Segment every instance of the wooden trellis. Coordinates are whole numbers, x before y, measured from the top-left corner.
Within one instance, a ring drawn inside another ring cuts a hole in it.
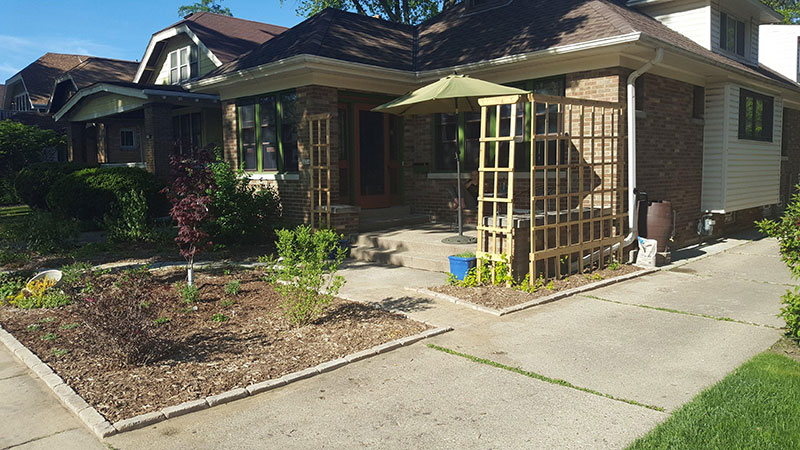
[[[514,171],[516,143],[516,115],[520,96],[508,96],[490,99],[486,102],[479,100],[481,107],[481,136],[479,146],[479,191],[477,200],[478,204],[478,233],[476,257],[481,261],[490,261],[493,269],[497,263],[507,263],[510,269],[513,261],[513,235]],[[510,108],[509,135],[503,136],[501,130],[502,108]],[[494,112],[494,124],[489,123],[490,105]],[[479,280],[482,276],[483,264],[478,264],[477,268]],[[496,271],[491,269],[491,280],[495,283]],[[487,191],[487,184],[491,187],[491,191]]]
[[[482,115],[479,214],[479,238],[477,256],[488,261],[507,261],[512,268],[514,258],[527,257],[529,280],[557,278],[605,266],[614,260],[621,260],[623,238],[627,221],[623,128],[624,104],[530,94],[527,99],[521,96],[481,99]],[[515,144],[523,142],[530,166],[529,202],[514,202]],[[505,195],[484,196],[484,188],[493,183],[493,192],[497,192],[498,179],[507,179],[508,189]],[[525,101],[529,103],[522,133],[518,136],[516,108],[526,108]],[[512,109],[508,126],[501,127],[501,107]],[[487,127],[486,120],[492,109],[495,127]],[[502,156],[501,146],[507,146],[508,157]],[[492,154],[486,154],[487,149],[494,149]],[[529,251],[519,251],[521,246]]]
[[[311,229],[331,228],[331,192],[332,188],[331,179],[332,164],[331,157],[331,114],[326,114],[313,115],[308,118],[311,182]]]

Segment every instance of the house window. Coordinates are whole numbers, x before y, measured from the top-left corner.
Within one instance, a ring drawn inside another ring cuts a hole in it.
[[[704,87],[698,86],[693,86],[693,92],[692,117],[696,119],[704,119],[705,99],[705,91]]]
[[[14,105],[12,109],[16,111],[28,111],[32,110],[32,106],[27,93],[23,93],[15,96],[14,99]]]
[[[134,129],[130,128],[122,128],[120,131],[120,148],[124,150],[131,150],[136,149],[136,144],[135,133]]]
[[[754,140],[761,141],[772,142],[773,128],[773,114],[774,110],[772,97],[767,96],[743,89],[740,89],[739,104],[739,139]]]
[[[175,144],[175,152],[181,155],[188,155],[192,149],[202,147],[202,117],[200,112],[191,113],[173,116],[173,137]]]
[[[462,162],[462,171],[476,170],[479,165],[480,145],[479,141],[481,133],[480,126],[481,116],[479,111],[458,114],[440,114],[435,117],[435,141],[434,164],[435,170],[446,172],[456,170],[456,153]],[[515,166],[520,170],[528,170],[530,133],[528,117],[535,113],[537,126],[544,127],[544,116],[550,114],[550,129],[557,127],[557,106],[550,106],[549,111],[542,105],[537,106],[537,110],[533,112],[529,103],[522,103],[517,106],[516,123],[516,134],[518,141],[525,140],[525,145],[517,146]],[[525,81],[511,84],[512,86],[544,95],[565,96],[565,77],[559,76],[549,78]],[[511,119],[510,115],[511,109],[510,105],[503,105],[500,112],[500,135],[507,135],[510,131]],[[500,144],[500,164],[507,164],[507,144]],[[537,158],[544,159],[544,148],[537,148]],[[487,121],[487,126],[494,127],[496,120],[491,116]],[[489,153],[493,152],[493,146],[490,146]],[[493,116],[494,110],[490,109],[489,113]]]
[[[292,91],[275,94],[269,94],[242,100],[238,106],[239,140],[239,150],[241,165],[244,170],[252,172],[265,171],[275,171],[288,172],[297,171],[299,166],[297,141],[298,137],[297,127],[298,123],[296,107],[296,94]]]
[[[720,48],[727,51],[740,56],[745,56],[745,26],[744,22],[738,20],[725,13],[720,13]]]
[[[177,84],[197,76],[197,52],[195,46],[187,46],[173,51],[168,54],[169,72],[169,84]]]

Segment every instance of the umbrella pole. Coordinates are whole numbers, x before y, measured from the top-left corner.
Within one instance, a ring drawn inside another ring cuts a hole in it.
[[[457,169],[457,186],[458,208],[458,225],[459,237],[463,236],[462,213],[462,204],[461,181],[460,156],[457,151],[456,155]]]

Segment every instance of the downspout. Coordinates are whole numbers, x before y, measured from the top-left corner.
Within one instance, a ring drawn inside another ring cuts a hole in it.
[[[637,230],[638,224],[638,203],[636,200],[636,140],[637,136],[636,131],[636,92],[635,83],[638,78],[663,60],[664,51],[663,48],[657,48],[655,57],[640,68],[629,75],[627,81],[627,114],[628,148],[627,160],[628,164],[628,205],[629,233],[624,239],[623,244],[623,248],[633,243],[636,239],[638,234]]]

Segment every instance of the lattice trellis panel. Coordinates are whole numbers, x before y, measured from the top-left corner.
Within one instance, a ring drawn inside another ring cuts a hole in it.
[[[613,260],[621,260],[623,237],[627,220],[623,130],[624,104],[530,94],[527,98],[516,96],[481,99],[481,125],[478,210],[478,246],[476,254],[480,260],[508,263],[510,268],[519,267],[514,258],[527,269],[532,283],[538,278],[551,279],[606,266]],[[515,172],[515,162],[529,166],[529,189],[515,204],[514,177],[521,177],[521,172]],[[513,276],[518,279],[524,269],[519,269]],[[528,155],[517,155],[520,150]]]
[[[479,162],[478,227],[478,238],[476,255],[479,261],[490,261],[493,269],[497,263],[507,263],[509,268],[513,267],[513,242],[514,174],[517,126],[516,117],[521,95],[478,100],[481,107],[481,134],[479,146]],[[483,264],[478,264],[478,278],[482,277]],[[496,270],[491,270],[492,283],[495,282]]]
[[[309,116],[308,122],[311,178],[310,176],[311,190],[311,229],[331,228],[331,195],[332,185],[331,181],[332,171],[331,148],[331,114],[326,114]]]
[[[626,193],[624,167],[624,137],[622,131],[624,104],[538,95],[531,95],[531,128],[530,209],[533,214],[530,232],[530,277],[554,278],[604,267],[613,260],[621,261],[622,243],[627,215],[624,201]]]

